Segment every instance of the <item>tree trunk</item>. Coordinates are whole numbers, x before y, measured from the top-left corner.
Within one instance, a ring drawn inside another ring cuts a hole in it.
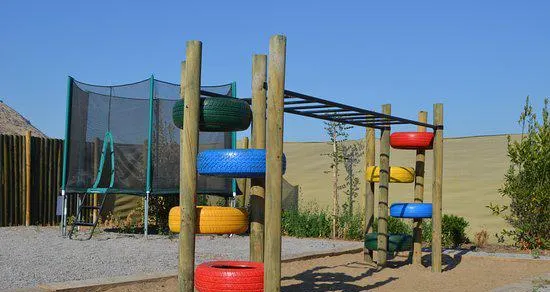
[[[332,238],[337,238],[337,221],[339,205],[338,202],[338,162],[336,132],[333,135],[333,209],[332,232]]]

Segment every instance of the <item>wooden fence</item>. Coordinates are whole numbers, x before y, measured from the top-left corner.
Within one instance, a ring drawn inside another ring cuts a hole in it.
[[[62,171],[63,151],[63,140],[33,137],[28,132],[27,136],[15,135],[0,135],[0,226],[7,226],[24,225],[28,222],[32,225],[53,225],[59,223],[59,218],[56,214],[56,198],[60,191]],[[26,142],[30,139],[30,144]]]

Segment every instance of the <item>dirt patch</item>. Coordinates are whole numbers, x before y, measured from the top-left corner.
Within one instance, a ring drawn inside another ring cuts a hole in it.
[[[435,274],[431,272],[429,267],[416,267],[407,264],[406,257],[398,257],[389,262],[388,268],[378,271],[363,262],[362,253],[357,253],[282,264],[283,277],[282,282],[282,291],[344,291],[348,292],[373,290],[378,291],[485,291],[497,288],[530,278],[550,273],[550,261],[544,260],[504,259],[492,257],[455,257],[445,256],[444,263],[444,272],[440,274]],[[107,290],[112,292],[135,291],[177,291],[177,280],[173,278],[160,282],[122,286]],[[429,265],[431,255],[427,254],[423,258],[424,265]]]

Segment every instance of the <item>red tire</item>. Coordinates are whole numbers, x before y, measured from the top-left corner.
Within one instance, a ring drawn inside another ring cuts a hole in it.
[[[236,291],[245,292],[260,292],[264,291],[264,267],[263,263],[242,261],[213,261],[201,264],[196,268],[195,275],[195,288],[200,292],[232,292]]]
[[[390,144],[393,148],[398,149],[433,149],[433,140],[434,134],[431,132],[397,132],[390,135]]]

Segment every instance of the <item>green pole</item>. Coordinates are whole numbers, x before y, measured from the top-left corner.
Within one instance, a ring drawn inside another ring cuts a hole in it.
[[[65,236],[66,232],[67,207],[66,192],[67,169],[68,161],[69,138],[70,132],[70,120],[72,100],[72,92],[73,78],[70,76],[68,76],[67,83],[67,93],[66,112],[65,135],[63,150],[63,155],[62,178],[61,192],[62,198],[62,209],[61,222],[60,224],[62,236]]]
[[[149,108],[149,125],[147,153],[147,158],[146,181],[146,194],[144,208],[145,208],[144,213],[144,235],[147,236],[148,232],[148,218],[149,200],[149,196],[151,192],[151,183],[152,169],[151,165],[152,161],[152,149],[153,124],[154,90],[154,77],[155,76],[151,75],[150,80],[150,85]]]

